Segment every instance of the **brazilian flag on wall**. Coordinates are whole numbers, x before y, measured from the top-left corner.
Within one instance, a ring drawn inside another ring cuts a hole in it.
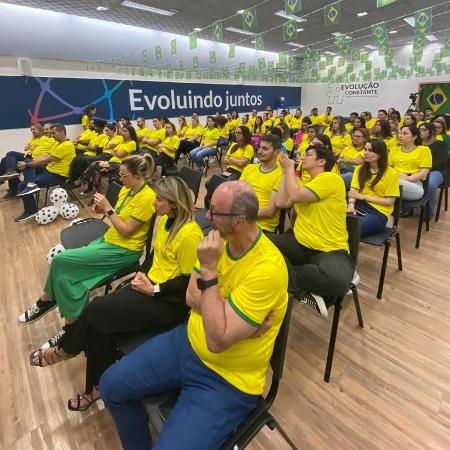
[[[422,91],[421,95],[420,108],[422,112],[426,108],[431,108],[434,115],[450,111],[450,83],[432,83],[428,84],[422,84]]]

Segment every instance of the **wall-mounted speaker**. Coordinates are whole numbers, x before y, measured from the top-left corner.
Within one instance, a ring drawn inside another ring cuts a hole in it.
[[[19,73],[19,74],[27,76],[32,76],[32,71],[31,60],[27,58],[18,58],[17,61],[17,65]]]

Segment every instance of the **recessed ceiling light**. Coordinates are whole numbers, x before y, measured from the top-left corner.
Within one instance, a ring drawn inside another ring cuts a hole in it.
[[[95,9],[98,11],[107,11],[111,8],[103,6],[99,6]]]
[[[326,54],[335,56],[336,54],[336,53],[328,51],[324,51],[326,52],[322,52]]]
[[[370,49],[370,50],[374,50],[378,48],[377,47],[373,45],[364,45],[364,47]]]
[[[292,42],[290,42],[286,44],[289,45],[299,48],[304,48],[304,45]]]
[[[238,9],[237,14],[241,14],[245,11],[242,9],[240,10],[239,11]]]
[[[202,31],[202,28],[197,27],[193,29],[195,30],[193,31]]]
[[[403,18],[403,20],[411,26],[414,27],[415,25],[415,20],[414,16],[410,16],[410,17]]]
[[[362,17],[368,14],[368,13],[364,11],[364,12],[357,13],[358,18],[359,17]]]
[[[335,32],[331,33],[331,34],[337,37],[342,36],[344,36],[344,34],[340,32]],[[351,40],[352,38],[350,36],[346,36],[348,40]]]
[[[256,40],[251,40],[251,43],[256,43]]]
[[[131,1],[126,0],[121,2],[121,5],[124,6],[149,12],[166,16],[172,16],[177,13],[175,12],[177,11],[170,11],[150,6]]]
[[[304,29],[302,28],[297,28],[296,31],[299,32],[304,31]]]
[[[437,41],[438,39],[435,35],[431,34],[429,35],[427,35],[425,36],[427,40],[433,42],[433,41]]]
[[[227,27],[225,28],[228,32],[229,31],[233,32],[250,36],[253,36],[257,34],[249,31],[246,31],[242,29],[234,27]]]
[[[393,30],[389,31],[389,34],[394,34],[398,33],[398,30]]]
[[[308,21],[307,20],[294,15],[288,14],[283,10],[280,10],[274,13],[274,14],[280,17],[287,18],[285,19],[293,20],[300,23],[304,22]]]

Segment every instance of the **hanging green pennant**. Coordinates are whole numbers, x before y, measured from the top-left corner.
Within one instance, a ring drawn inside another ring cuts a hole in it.
[[[301,12],[302,8],[301,0],[285,0],[285,13],[290,15]]]
[[[330,66],[333,65],[333,56],[326,56],[326,66]]]
[[[364,52],[365,53],[361,52],[360,57],[360,61],[364,63],[369,61],[369,57],[368,53]]]
[[[221,41],[223,38],[223,21],[220,19],[212,23],[212,32],[213,40],[216,41]]]
[[[197,33],[198,32],[194,31],[190,33],[189,34],[189,46],[191,50],[197,48]]]
[[[242,15],[243,23],[243,30],[247,31],[251,31],[255,30],[257,26],[256,7],[254,6],[243,11]]]
[[[415,36],[413,44],[413,54],[417,54],[422,53],[425,46],[426,40],[425,42],[425,37],[421,35],[417,35],[419,36]]]
[[[352,50],[351,55],[352,62],[353,61],[358,61],[360,60],[360,56],[361,52],[359,49],[354,49],[356,50]]]
[[[372,70],[372,61],[369,61],[365,63],[365,70],[368,71]]]
[[[245,74],[245,66],[246,66],[245,62],[241,62],[240,64],[239,62],[238,70],[241,75]]]
[[[320,70],[324,70],[326,67],[326,61],[322,60],[319,63],[319,68]]]
[[[228,57],[230,58],[234,58],[235,56],[235,44],[230,44],[229,46],[229,50]]]
[[[198,56],[194,56],[193,59],[193,68],[196,69],[200,66],[199,65]]]
[[[334,3],[324,7],[324,16],[325,26],[327,27],[329,26],[338,24],[340,21],[340,1]]]
[[[311,62],[308,60],[306,60],[305,62],[304,60],[303,67],[305,70],[309,70],[311,67]]]
[[[348,74],[352,72],[353,72],[354,68],[354,65],[350,63],[351,64],[347,64],[345,72]]]
[[[297,23],[294,19],[284,23],[283,26],[283,38],[284,42],[288,42],[293,40],[296,39],[298,33],[297,30]]]
[[[320,61],[320,52],[317,50],[315,50],[312,55],[313,62],[314,61]]]
[[[211,50],[213,51],[210,51],[209,56],[210,64],[216,64],[216,54],[215,50]]]
[[[258,50],[263,50],[264,48],[264,40],[263,33],[260,33],[256,35],[255,40],[255,49]]]
[[[266,65],[266,61],[264,57],[260,58],[258,58],[258,68],[261,70],[265,69]]]
[[[340,35],[335,37],[335,45],[338,50],[341,51],[347,46],[348,46],[348,37],[345,35]]]
[[[384,22],[383,22],[373,25],[372,26],[372,36],[375,47],[376,46],[379,48],[386,47],[388,44],[388,36],[386,26]]]
[[[390,4],[391,4],[397,0],[377,0],[377,5],[378,9],[380,7],[386,6]]]
[[[271,73],[273,72],[275,68],[275,65],[274,61],[269,61],[267,66],[268,68],[268,72]]]
[[[338,58],[338,62],[337,66],[339,67],[343,67],[345,64],[345,58],[341,57]]]
[[[415,31],[416,35],[425,35],[431,33],[432,23],[432,7],[415,12]]]
[[[176,39],[174,39],[170,41],[171,45],[171,54],[174,55],[177,53],[177,43]]]
[[[228,66],[224,66],[223,68],[222,66],[222,74],[223,78],[228,79],[230,75],[229,68]]]
[[[293,56],[288,56],[288,66],[290,70],[294,69],[296,61],[295,57]]]
[[[162,51],[161,46],[156,46],[155,49],[155,55],[157,60],[163,59],[162,58]]]
[[[312,48],[309,46],[307,46],[305,50],[305,54],[304,55],[306,59],[310,59],[312,55]]]
[[[393,59],[389,58],[384,57],[386,58],[384,59],[386,68],[392,68],[393,66]]]
[[[143,50],[143,62],[146,63],[148,62],[148,57],[147,50]]]
[[[287,61],[287,56],[286,52],[280,52],[278,55],[278,60],[279,64],[283,66],[286,65]]]

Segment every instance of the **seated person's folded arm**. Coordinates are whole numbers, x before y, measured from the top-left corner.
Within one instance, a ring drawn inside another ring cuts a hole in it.
[[[51,162],[55,162],[60,160],[59,159],[47,153],[46,153],[41,156],[32,160],[33,161],[21,161],[17,164],[19,169],[23,169],[26,167],[34,167],[45,166]]]
[[[276,202],[277,195],[277,191],[273,190],[271,194],[269,202],[266,207],[262,208],[259,209],[258,214],[258,218],[268,218],[274,216],[278,208]]]

